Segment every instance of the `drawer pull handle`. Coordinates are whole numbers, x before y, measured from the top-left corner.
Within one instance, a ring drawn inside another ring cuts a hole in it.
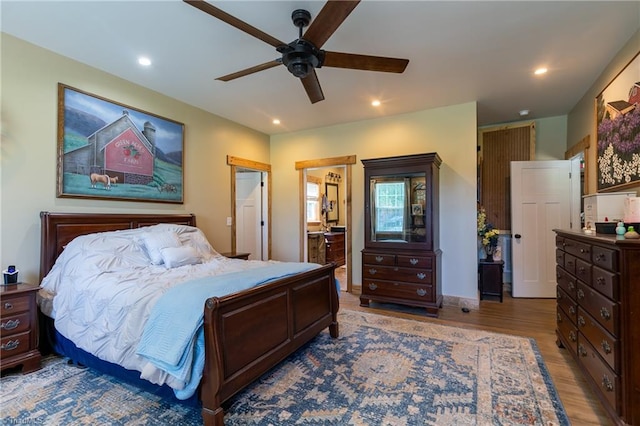
[[[602,385],[605,390],[610,392],[613,391],[613,385],[611,381],[607,375],[605,374],[602,379]]]
[[[415,258],[411,258],[410,261],[411,264],[413,265],[417,265],[419,262],[419,260]]]
[[[574,306],[570,306],[569,309],[569,311],[571,315],[575,315],[576,314],[576,310]]]
[[[575,288],[575,283],[571,281],[569,281],[568,286],[570,291],[573,291]]]
[[[560,323],[562,322],[562,318],[560,314],[561,313],[557,313],[557,322]]]
[[[583,316],[579,316],[577,321],[579,326],[584,327],[586,323],[586,322]]]
[[[587,249],[581,248],[580,251],[581,254],[585,254],[589,253],[589,250]]]
[[[602,261],[606,260],[606,256],[604,254],[600,253],[599,253],[595,256],[595,260],[598,262],[604,262]]]
[[[7,351],[14,350],[19,346],[20,342],[19,340],[11,340],[6,343],[7,344],[2,344],[0,347],[0,349]]]
[[[611,353],[611,348],[609,344],[606,340],[603,340],[601,343],[601,345],[605,353],[607,354]]]
[[[375,259],[377,263],[378,261],[378,263],[382,262],[384,258],[381,256],[376,256]]]
[[[599,285],[605,285],[605,278],[601,276],[600,276],[596,278],[596,283]]]
[[[369,283],[368,288],[371,290],[375,290],[377,289],[377,285],[374,283]]]
[[[421,296],[425,296],[427,292],[425,292],[427,291],[421,288],[420,288],[416,290],[417,295],[423,297]]]
[[[611,315],[609,311],[606,307],[601,307],[600,311],[600,315],[603,319],[608,320],[611,318]]]
[[[13,305],[11,303],[7,302],[4,304],[4,308],[7,310],[13,309]]]
[[[20,320],[18,319],[14,320],[9,320],[6,322],[0,324],[0,329],[8,330],[12,330],[18,327],[20,323]]]
[[[418,279],[422,280],[425,279],[426,275],[425,273],[417,273],[416,275]]]
[[[557,299],[559,300],[563,299],[563,297],[562,292],[561,294],[558,290],[557,292]]]
[[[373,268],[371,268],[370,267],[369,272],[371,275],[375,275],[377,272],[377,270]]]
[[[587,351],[583,345],[581,344],[579,344],[578,348],[578,352],[580,356],[585,357],[587,356]]]
[[[578,299],[583,299],[585,295],[584,294],[584,293],[582,289],[578,289],[577,294]]]
[[[577,340],[577,336],[576,334],[572,329],[569,333],[569,337],[572,342],[576,342]]]
[[[586,268],[582,267],[579,267],[578,269],[578,273],[582,275],[584,275],[586,271]]]

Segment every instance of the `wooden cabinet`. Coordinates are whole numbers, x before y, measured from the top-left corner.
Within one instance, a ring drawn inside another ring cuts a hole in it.
[[[324,234],[325,238],[325,243],[326,247],[325,252],[325,259],[327,263],[334,262],[337,266],[341,266],[345,265],[345,233],[341,232],[329,232]]]
[[[19,283],[15,284],[0,286],[0,362],[2,370],[12,367],[22,366],[22,372],[30,372],[40,368],[41,355],[38,350],[38,340],[36,294],[38,287],[31,284]]]
[[[322,232],[310,232],[307,234],[308,238],[308,262],[313,263],[317,263],[323,265],[326,263],[326,249],[324,233]]]
[[[425,307],[428,315],[437,316],[442,303],[442,295],[440,277],[441,252],[439,248],[438,208],[439,172],[441,160],[437,153],[362,160],[365,176],[365,240],[362,255],[362,293],[360,299],[361,306],[369,306],[370,301],[388,302]]]
[[[480,300],[484,299],[488,296],[498,297],[501,304],[503,300],[503,273],[504,261],[491,261],[489,262],[482,260],[478,264],[479,274],[478,280],[480,295]]]
[[[567,349],[575,359],[589,383],[616,424],[625,425],[640,425],[640,241],[619,239],[614,235],[599,234],[590,236],[575,232],[556,230],[557,328],[558,345]]]

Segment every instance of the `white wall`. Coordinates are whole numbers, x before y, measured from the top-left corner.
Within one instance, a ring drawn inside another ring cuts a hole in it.
[[[20,271],[20,280],[38,284],[40,247],[40,211],[126,213],[195,213],[197,222],[217,250],[226,251],[231,249],[231,232],[224,219],[231,214],[230,171],[226,163],[226,155],[232,155],[269,164],[269,141],[268,136],[82,64],[27,43],[11,36],[1,33],[1,111],[2,127],[0,135],[0,266],[3,270],[8,264],[15,264]],[[59,82],[87,92],[150,112],[185,124],[184,169],[184,204],[170,204],[63,198],[56,198],[57,86]]]
[[[271,162],[273,170],[273,235],[274,259],[297,261],[299,255],[300,225],[298,173],[295,169],[295,162],[356,154],[358,162],[353,166],[352,187],[352,228],[353,283],[361,285],[361,252],[364,244],[364,174],[360,159],[435,152],[444,160],[440,170],[440,235],[443,264],[442,277],[444,295],[473,299],[477,299],[476,218],[476,154],[477,136],[476,103],[458,105],[396,116],[339,125],[271,137]]]

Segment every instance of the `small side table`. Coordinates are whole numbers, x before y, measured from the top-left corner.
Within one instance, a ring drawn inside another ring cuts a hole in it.
[[[503,303],[503,273],[504,261],[494,261],[488,262],[480,259],[478,269],[479,277],[479,281],[480,300],[483,300],[486,296],[499,297],[500,303]]]
[[[23,374],[40,369],[41,354],[38,350],[38,325],[36,297],[39,286],[23,283],[9,284],[0,286],[0,335],[1,339],[0,356],[1,369],[21,366]]]
[[[225,252],[223,253],[219,253],[222,255],[229,258],[237,259],[248,260],[249,257],[251,253],[233,252]]]

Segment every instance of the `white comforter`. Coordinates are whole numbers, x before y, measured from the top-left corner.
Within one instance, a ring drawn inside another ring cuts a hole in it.
[[[175,389],[181,389],[184,384],[154,366],[136,353],[139,341],[152,308],[161,296],[171,287],[193,279],[262,267],[277,262],[247,261],[226,258],[215,252],[199,229],[180,225],[156,225],[151,227],[81,236],[69,243],[48,275],[42,282],[41,287],[54,294],[52,315],[55,320],[56,329],[80,348],[103,360],[118,364],[128,369],[144,372],[141,377],[160,385],[165,383]],[[164,264],[152,265],[144,243],[145,232],[167,231],[176,232],[182,245],[195,247],[200,263],[192,264],[168,269]]]

